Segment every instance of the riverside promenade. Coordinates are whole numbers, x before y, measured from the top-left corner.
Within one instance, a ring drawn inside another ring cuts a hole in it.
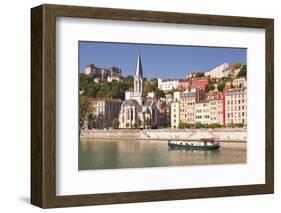
[[[220,128],[216,129],[145,129],[141,130],[131,129],[102,130],[82,130],[80,136],[81,139],[110,139],[133,140],[161,140],[165,141],[170,140],[187,140],[194,141],[198,140],[202,138],[216,138],[222,142],[235,142],[240,143],[238,142],[245,143],[247,140],[247,130],[243,128]]]

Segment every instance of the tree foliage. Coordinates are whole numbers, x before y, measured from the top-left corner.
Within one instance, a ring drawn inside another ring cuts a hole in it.
[[[144,120],[144,124],[146,128],[151,128],[152,126],[152,119],[151,118],[147,118]]]
[[[180,122],[178,126],[179,129],[191,128],[192,126],[192,125],[187,123],[181,122]]]
[[[205,91],[208,92],[213,91],[215,88],[214,84],[210,83],[209,84],[205,86]]]
[[[92,113],[93,108],[92,106],[91,99],[85,96],[80,96],[79,100],[80,104],[79,112],[80,118],[85,118],[88,114]]]
[[[134,79],[132,76],[121,77],[120,82],[113,80],[112,82],[108,82],[105,80],[99,80],[99,82],[95,82],[93,78],[81,72],[80,77],[80,91],[82,91],[84,96],[95,98],[104,97],[108,98],[112,98],[124,100],[125,98],[125,92],[132,88]],[[154,78],[149,80],[144,80],[144,94],[146,95],[150,92],[154,92],[157,98],[165,97],[165,93],[161,90],[158,87],[158,79]]]
[[[210,128],[214,129],[212,128],[223,128],[224,126],[225,125],[221,125],[217,123],[207,124],[203,124],[198,122],[193,124],[191,124],[180,122],[178,126],[179,129],[187,129],[191,128],[192,129]]]
[[[80,96],[79,99],[79,106],[80,104],[79,110],[79,114],[80,128],[82,128],[84,126],[85,122],[88,118],[87,117],[92,114],[93,109],[91,101],[91,99],[85,96]]]
[[[203,73],[198,73],[194,75],[196,76],[194,77],[199,78],[204,77],[206,75]]]
[[[117,129],[119,128],[119,122],[118,118],[114,118],[112,121],[112,128]]]
[[[133,83],[133,78],[132,76],[122,77],[119,82],[115,80],[111,81],[113,82],[108,82],[104,80],[100,80],[99,82],[95,82],[93,78],[81,72],[80,77],[80,91],[83,91],[84,96],[96,98],[97,97],[103,97],[120,99],[124,100],[125,98],[125,93],[128,89],[132,87]]]
[[[241,77],[245,77],[247,80],[247,67],[248,66],[244,65],[243,66],[239,72],[237,76],[238,78]]]
[[[233,65],[232,63],[232,67],[235,71],[235,69],[239,69],[242,65],[240,61],[235,62]]]
[[[225,83],[223,82],[221,83],[217,86],[218,91],[222,92],[223,91],[225,87]]]
[[[133,127],[136,128],[140,128],[141,124],[141,122],[142,121],[138,120],[134,123]]]
[[[144,94],[146,95],[150,92],[154,92],[156,97],[157,98],[161,98],[165,97],[165,93],[161,90],[158,87],[158,80],[154,78],[154,79],[149,80],[145,82],[144,87]]]

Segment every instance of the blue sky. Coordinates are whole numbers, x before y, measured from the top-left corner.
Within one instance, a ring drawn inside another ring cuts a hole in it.
[[[144,77],[151,78],[185,78],[186,73],[190,71],[207,71],[216,66],[225,62],[232,63],[239,61],[244,64],[246,64],[247,51],[246,48],[225,48],[209,47],[187,46],[165,45],[143,44],[114,43],[98,42],[89,42],[79,41],[79,68],[80,72],[83,72],[86,65],[90,64],[94,64],[99,67],[108,68],[114,66],[121,68],[123,76],[134,75],[138,51],[141,53]]]

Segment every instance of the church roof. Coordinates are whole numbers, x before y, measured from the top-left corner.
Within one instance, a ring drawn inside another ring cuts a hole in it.
[[[138,55],[136,69],[135,75],[138,76],[143,77],[143,70],[142,69],[141,56],[139,51]]]
[[[153,105],[154,101],[152,100],[146,100],[143,105],[143,106],[148,107]]]
[[[135,100],[133,99],[129,99],[131,100],[125,100],[122,105],[125,106],[131,106],[140,107],[139,103]]]

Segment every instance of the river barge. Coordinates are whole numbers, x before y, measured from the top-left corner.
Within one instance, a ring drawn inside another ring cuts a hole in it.
[[[220,145],[218,141],[214,138],[203,138],[198,141],[186,141],[172,140],[168,141],[168,145],[169,149],[174,150],[218,150],[220,147]]]

